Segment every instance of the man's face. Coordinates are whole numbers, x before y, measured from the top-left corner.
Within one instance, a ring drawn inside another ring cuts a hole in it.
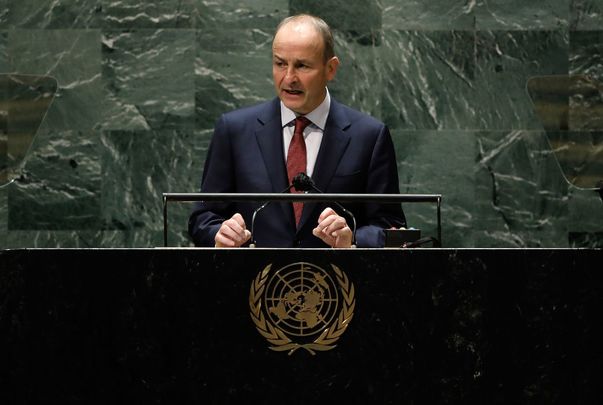
[[[294,112],[304,115],[314,110],[323,101],[326,94],[326,83],[334,78],[339,62],[335,56],[326,62],[324,60],[324,44],[322,39],[311,24],[300,22],[291,22],[280,28],[275,37],[273,43],[273,78],[277,94],[283,103]]]

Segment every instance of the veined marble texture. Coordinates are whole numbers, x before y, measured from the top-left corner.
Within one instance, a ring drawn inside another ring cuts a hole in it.
[[[603,3],[599,0],[572,0],[571,5],[571,27],[575,30],[594,30],[596,31],[601,30],[603,23]]]
[[[603,245],[603,204],[597,193],[568,184],[555,157],[557,135],[548,128],[527,87],[532,78],[583,76],[581,88],[540,88],[545,99],[555,102],[544,109],[568,126],[555,131],[572,131],[598,149],[603,128],[602,95],[603,6],[596,0],[511,1],[475,0],[267,1],[225,1],[173,0],[158,2],[96,0],[72,1],[11,0],[0,3],[0,72],[50,76],[58,81],[59,89],[40,127],[18,179],[0,189],[0,247],[150,247],[163,245],[162,192],[197,192],[214,123],[223,112],[274,97],[270,63],[272,33],[280,20],[291,13],[308,12],[319,15],[333,26],[341,67],[329,91],[340,101],[383,120],[390,128],[396,147],[401,193],[442,193],[443,246],[450,247],[558,247]],[[169,241],[171,246],[191,246],[186,233],[189,204],[170,204]],[[409,204],[404,206],[410,225],[421,229],[424,236],[435,234],[435,207]]]

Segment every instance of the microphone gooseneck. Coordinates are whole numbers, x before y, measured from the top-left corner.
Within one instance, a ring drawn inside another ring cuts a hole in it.
[[[312,190],[318,193],[324,193],[316,187],[314,182],[305,172],[300,172],[293,178],[292,182],[292,186],[296,188],[296,190],[306,192]],[[353,234],[352,245],[355,246],[356,241],[355,237],[356,227],[356,223],[355,216],[338,202],[333,200],[333,203],[352,219],[352,230]]]
[[[255,224],[255,219],[258,213],[273,201],[267,201],[259,207],[255,209],[252,215],[251,226],[251,231],[250,229],[251,234],[250,239],[251,243],[250,243],[249,247],[254,248],[256,245],[254,228]],[[288,192],[293,186],[294,188],[293,184],[292,184],[288,186],[288,187],[281,191],[281,193],[283,193]]]
[[[298,191],[304,192],[313,191],[323,194],[323,192],[315,186],[314,182],[305,172],[300,172],[292,179],[292,183],[280,193],[288,192],[291,188],[295,188]],[[251,239],[250,247],[255,247],[256,245],[254,228],[255,226],[255,220],[258,213],[271,203],[271,201],[267,201],[259,207],[253,211],[251,223],[251,234],[250,241]],[[353,214],[337,201],[332,202],[352,220],[352,245],[355,246],[356,242],[355,236],[356,230],[356,220]]]
[[[252,217],[251,226],[251,234],[250,241],[251,239],[250,247],[255,247],[256,243],[254,237],[255,235],[254,230],[255,220],[257,213],[266,207],[270,202],[271,201],[267,201],[259,207],[258,208],[254,210]]]

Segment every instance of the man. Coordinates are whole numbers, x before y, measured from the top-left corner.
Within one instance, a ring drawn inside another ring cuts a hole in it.
[[[333,38],[328,25],[319,18],[305,14],[287,18],[278,26],[273,42],[273,76],[277,97],[270,101],[224,114],[217,123],[204,168],[201,191],[211,193],[278,193],[286,190],[294,176],[300,172],[306,172],[321,191],[329,193],[399,193],[398,180],[394,149],[389,131],[383,123],[339,103],[330,96],[326,86],[335,76],[340,62],[334,53]],[[254,226],[254,239],[259,247],[323,247],[346,248],[352,245],[354,237],[347,218],[331,207],[315,203],[274,203],[269,204],[257,215]],[[189,233],[197,246],[238,247],[249,243],[251,218],[259,203],[197,203],[189,221]],[[358,247],[378,247],[384,245],[384,228],[406,226],[400,204],[351,204],[346,208],[354,213],[358,226],[355,237]]]

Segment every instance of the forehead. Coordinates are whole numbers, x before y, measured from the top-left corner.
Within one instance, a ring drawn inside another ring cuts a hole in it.
[[[279,29],[275,36],[272,47],[273,53],[279,56],[304,57],[308,58],[317,55],[321,56],[324,48],[324,43],[320,35],[315,28],[309,23],[304,23],[290,22]]]

